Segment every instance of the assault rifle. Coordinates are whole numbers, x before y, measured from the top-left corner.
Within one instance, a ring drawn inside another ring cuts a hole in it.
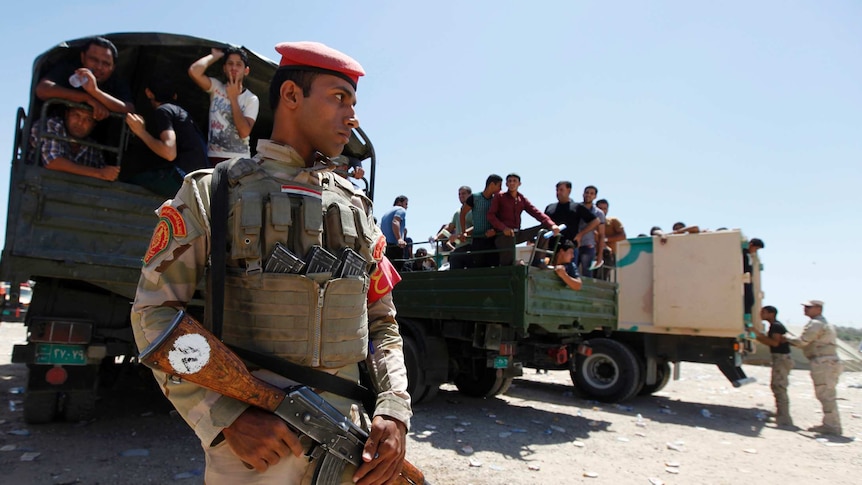
[[[284,420],[295,431],[311,438],[315,442],[307,453],[311,460],[317,461],[313,483],[319,485],[337,484],[345,465],[350,463],[358,467],[362,462],[361,456],[368,434],[307,386],[293,386],[284,390],[258,379],[249,372],[241,359],[185,312],[180,311],[166,330],[139,355],[140,362],[149,367],[180,378],[227,396],[271,412]],[[397,483],[404,485],[428,485],[421,471],[405,460]]]

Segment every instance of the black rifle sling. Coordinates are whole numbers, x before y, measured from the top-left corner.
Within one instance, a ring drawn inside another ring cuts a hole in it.
[[[307,385],[317,391],[326,391],[362,403],[368,413],[372,415],[376,404],[376,395],[367,388],[337,376],[312,368],[299,365],[277,357],[270,356],[232,345],[228,345],[239,357],[258,366],[303,384]]]
[[[222,339],[224,303],[224,286],[226,266],[227,239],[228,199],[228,162],[221,162],[214,168],[211,184],[211,251],[210,284],[209,307],[211,314],[209,319],[212,326],[212,332],[218,340]]]
[[[224,290],[226,267],[228,204],[228,162],[222,162],[217,165],[213,173],[211,185],[211,236],[212,240],[210,278],[211,287],[209,300],[211,313],[210,318],[213,334],[221,341],[222,335],[224,308]],[[258,366],[315,389],[333,393],[362,403],[368,413],[373,414],[376,404],[376,394],[369,388],[325,372],[296,364],[280,358],[265,355],[235,346],[228,346],[241,358]]]

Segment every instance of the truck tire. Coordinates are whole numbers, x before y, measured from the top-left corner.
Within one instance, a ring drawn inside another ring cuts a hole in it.
[[[97,391],[93,390],[76,390],[65,392],[62,399],[62,414],[64,419],[69,422],[79,422],[92,420],[96,414]]]
[[[666,362],[657,363],[656,376],[656,383],[651,385],[645,383],[643,387],[637,394],[642,396],[650,395],[663,389],[669,382],[671,375],[670,363]]]
[[[469,375],[466,373],[461,373],[455,378],[454,382],[459,391],[463,394],[473,397],[491,397],[503,393],[508,390],[514,378],[504,378],[498,369],[490,368],[483,368],[478,370],[477,375]]]
[[[413,337],[406,334],[402,336],[403,342],[403,348],[405,365],[407,372],[408,383],[407,390],[411,397],[412,404],[417,404],[421,402],[427,393],[428,387],[425,383],[425,373],[420,364],[422,362],[423,356],[419,354],[419,349]]]
[[[32,391],[28,390],[25,395],[24,400],[24,409],[23,411],[25,422],[29,424],[41,424],[48,423],[54,420],[57,414],[58,402],[58,393],[55,391]]]
[[[587,356],[577,354],[570,372],[576,391],[586,397],[600,401],[612,403],[624,401],[634,396],[638,391],[642,383],[642,367],[638,358],[629,346],[623,343],[604,338],[589,339],[589,344],[592,349],[591,355]]]

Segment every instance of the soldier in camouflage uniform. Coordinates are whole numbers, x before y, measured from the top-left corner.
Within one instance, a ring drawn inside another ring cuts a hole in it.
[[[229,187],[228,247],[224,310],[224,341],[359,382],[357,362],[366,361],[378,398],[360,468],[346,467],[343,483],[382,484],[399,474],[405,454],[406,434],[412,414],[400,336],[390,291],[398,278],[383,254],[385,239],[374,225],[370,203],[350,182],[328,171],[309,170],[323,156],[339,156],[358,122],[354,112],[356,82],[364,72],[355,60],[320,43],[302,42],[276,45],[282,59],[270,88],[274,120],[271,140],[260,140],[255,158],[227,160]],[[296,436],[279,417],[186,382],[176,382],[160,372],[154,372],[163,391],[200,439],[206,455],[206,481],[209,485],[245,483],[309,484],[313,470],[303,453],[309,444]],[[132,323],[138,347],[142,349],[159,336],[180,309],[185,309],[205,271],[211,247],[210,204],[211,169],[190,173],[175,198],[165,202],[159,210],[160,219],[147,252],[132,312]],[[360,277],[314,280],[304,275],[268,273],[261,268],[278,241],[300,256],[314,244],[334,252],[349,246],[365,258],[373,272]],[[353,421],[361,421],[356,402],[325,392],[320,394]],[[260,368],[256,376],[281,387],[293,383],[288,378]]]
[[[821,403],[823,412],[823,423],[807,430],[824,434],[841,435],[842,431],[840,417],[836,401],[836,388],[843,366],[837,355],[836,347],[837,335],[835,327],[827,322],[822,315],[823,302],[819,300],[810,300],[803,303],[805,315],[811,319],[806,325],[800,337],[786,339],[792,345],[801,347],[805,356],[809,359],[811,368],[810,372],[815,388],[815,395]]]

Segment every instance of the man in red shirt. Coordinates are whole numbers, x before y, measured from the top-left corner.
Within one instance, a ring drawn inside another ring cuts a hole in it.
[[[487,215],[488,220],[497,232],[495,244],[500,253],[500,266],[513,265],[515,252],[514,246],[535,236],[537,231],[531,230],[520,231],[521,220],[521,213],[526,211],[545,227],[553,231],[554,235],[558,235],[560,230],[550,217],[539,210],[524,196],[518,190],[521,184],[521,180],[518,174],[512,173],[506,176],[507,191],[501,193],[494,197]],[[515,231],[519,231],[518,237],[516,238]]]

